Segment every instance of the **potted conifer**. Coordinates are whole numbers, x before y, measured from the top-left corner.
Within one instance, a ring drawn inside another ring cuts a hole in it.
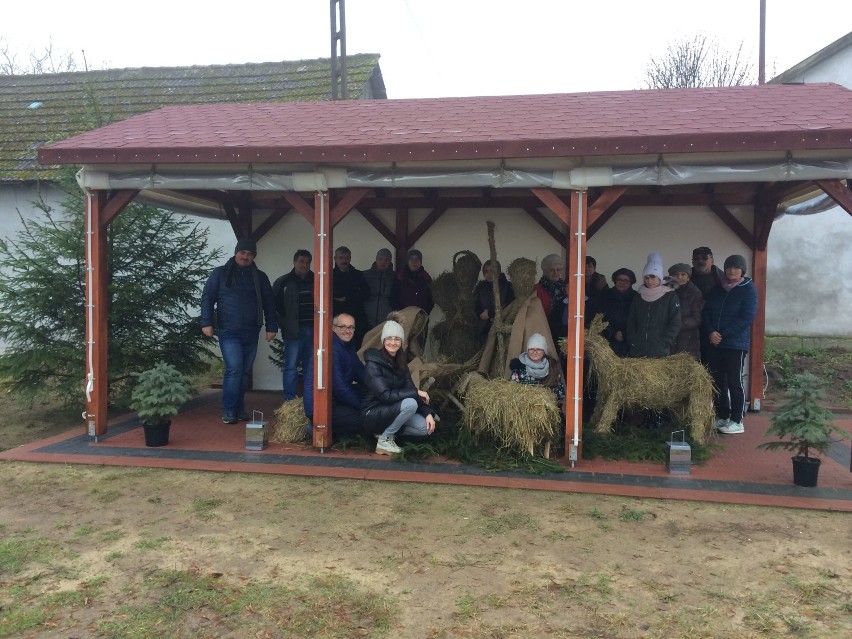
[[[832,413],[818,403],[825,395],[820,380],[808,371],[793,377],[786,393],[787,400],[771,418],[771,425],[765,434],[777,436],[778,441],[768,442],[758,445],[760,449],[775,450],[782,449],[795,453],[792,458],[794,485],[813,487],[817,485],[819,468],[821,463],[820,458],[811,456],[812,450],[824,455],[834,439],[848,439],[849,435],[834,424]]]
[[[138,380],[131,395],[131,408],[136,411],[142,421],[147,446],[162,446],[168,444],[169,430],[171,422],[170,418],[178,413],[179,408],[191,395],[190,386],[184,376],[172,365],[162,362],[137,375]]]

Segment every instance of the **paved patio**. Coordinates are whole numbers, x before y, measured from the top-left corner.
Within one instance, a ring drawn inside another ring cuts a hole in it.
[[[557,491],[831,510],[852,512],[852,473],[850,469],[850,443],[837,442],[823,460],[816,489],[793,486],[790,454],[756,449],[769,425],[769,413],[747,414],[745,434],[718,437],[723,449],[702,466],[693,465],[690,475],[670,475],[662,464],[599,460],[580,460],[573,469],[566,463],[566,472],[543,475],[529,475],[513,472],[493,472],[443,459],[413,464],[355,450],[340,451],[333,449],[320,453],[306,444],[271,444],[263,451],[245,451],[245,426],[221,424],[217,394],[211,393],[193,400],[173,421],[167,447],[146,448],[142,429],[135,418],[123,418],[111,421],[107,435],[95,439],[76,430],[0,453],[0,460],[170,468],[217,472],[250,472],[285,475],[337,477],[355,479],[455,484]],[[280,393],[250,392],[247,406],[263,411],[268,419],[280,402]],[[843,414],[837,423],[852,433],[852,417]]]

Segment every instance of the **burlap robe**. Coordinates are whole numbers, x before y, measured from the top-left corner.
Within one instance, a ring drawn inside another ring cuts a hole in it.
[[[508,341],[506,360],[503,364],[503,379],[509,379],[511,375],[509,365],[510,361],[525,351],[528,339],[535,333],[539,333],[544,336],[547,343],[548,354],[558,360],[558,352],[552,339],[547,318],[540,299],[534,291],[522,304],[512,326]],[[487,377],[492,364],[492,360],[497,356],[496,339],[496,333],[492,325],[484,350],[478,371]]]

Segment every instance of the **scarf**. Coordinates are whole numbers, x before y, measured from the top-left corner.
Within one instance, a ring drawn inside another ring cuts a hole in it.
[[[549,374],[549,361],[546,354],[540,362],[533,362],[529,357],[527,352],[523,352],[518,358],[521,363],[525,365],[526,369],[526,374],[528,378],[538,380],[544,380]]]
[[[263,309],[259,273],[258,269],[254,263],[249,268],[251,269],[256,299],[256,325],[259,327],[263,325]],[[226,262],[226,272],[225,283],[226,287],[230,288],[234,286],[235,274],[235,269],[238,268],[233,257]]]
[[[552,282],[552,281],[543,276],[539,281],[538,284],[548,292],[551,298],[551,306],[550,311],[560,303],[565,298],[564,287],[564,281],[560,279],[556,282]]]
[[[643,284],[638,291],[643,300],[650,303],[658,300],[673,290],[662,284],[653,288],[648,288]]]
[[[738,281],[731,283],[726,279],[720,284],[728,293],[734,288],[741,284],[746,279],[742,276]]]

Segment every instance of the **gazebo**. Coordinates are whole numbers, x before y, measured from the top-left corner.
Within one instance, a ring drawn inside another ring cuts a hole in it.
[[[487,97],[274,104],[226,104],[165,107],[40,148],[39,163],[83,165],[78,175],[87,205],[87,424],[89,435],[103,434],[107,427],[107,312],[106,228],[135,197],[175,210],[227,217],[237,237],[251,236],[260,242],[286,215],[302,215],[313,227],[315,266],[315,347],[319,363],[315,383],[315,424],[331,423],[329,359],[333,230],[355,209],[402,255],[446,215],[464,233],[465,216],[452,217],[453,211],[500,207],[541,228],[564,249],[568,262],[569,302],[566,439],[575,453],[582,441],[582,382],[585,244],[623,208],[698,207],[722,222],[729,233],[751,249],[751,269],[760,299],[749,362],[749,408],[759,410],[762,397],[767,241],[778,208],[823,192],[852,214],[852,195],[845,181],[852,176],[852,92],[835,84],[814,84]],[[410,225],[410,210],[428,210],[416,226]]]

